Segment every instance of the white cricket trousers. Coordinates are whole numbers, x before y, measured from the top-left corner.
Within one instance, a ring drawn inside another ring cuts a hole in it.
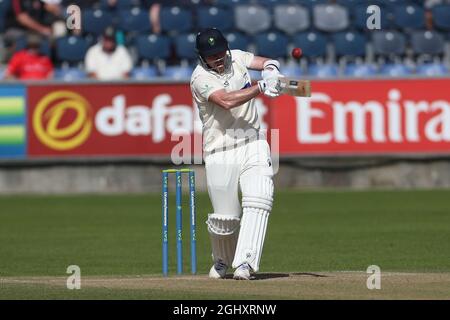
[[[208,192],[215,214],[228,215],[240,218],[242,211],[239,196],[239,187],[242,182],[251,177],[258,176],[266,176],[271,178],[273,175],[273,169],[269,145],[266,140],[255,140],[236,148],[215,153],[205,157],[205,164]]]

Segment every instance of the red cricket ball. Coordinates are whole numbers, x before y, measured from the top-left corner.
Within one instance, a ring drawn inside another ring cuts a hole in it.
[[[293,58],[298,59],[302,56],[302,52],[301,48],[296,47],[296,49],[295,47],[292,51],[292,53],[291,53]]]

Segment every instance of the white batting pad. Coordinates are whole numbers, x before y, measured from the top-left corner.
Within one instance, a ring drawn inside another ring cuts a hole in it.
[[[222,260],[227,266],[231,266],[235,252],[239,231],[239,227],[240,219],[235,216],[215,214],[209,214],[206,222],[210,236],[212,248],[212,253],[214,261]]]
[[[258,176],[248,175],[246,176],[242,176],[240,180],[242,195],[242,207],[247,207],[263,209],[270,212],[272,208],[274,187],[271,177],[265,176]]]
[[[250,265],[254,272],[258,272],[266,232],[268,219],[270,212],[266,210],[258,208],[253,208],[245,207],[243,210],[243,216],[242,216],[240,232],[235,255],[232,266],[235,268],[246,262]]]

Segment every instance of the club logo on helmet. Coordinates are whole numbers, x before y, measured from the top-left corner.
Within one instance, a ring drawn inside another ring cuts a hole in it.
[[[213,37],[210,37],[208,40],[208,42],[212,47],[215,43],[215,41]]]

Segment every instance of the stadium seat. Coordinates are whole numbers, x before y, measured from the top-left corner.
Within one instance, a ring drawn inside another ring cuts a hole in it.
[[[292,60],[290,60],[290,61],[282,65],[280,70],[283,75],[287,77],[299,77],[304,75],[304,74],[300,66],[297,62],[295,62]]]
[[[338,66],[334,64],[310,64],[308,67],[308,75],[319,78],[333,78],[338,76]]]
[[[239,5],[235,7],[235,20],[236,28],[241,31],[252,35],[263,32],[269,29],[271,25],[271,16],[269,10],[261,6],[253,5]]]
[[[111,7],[109,3],[111,1],[109,0],[101,0],[101,8],[104,9],[115,9],[122,10],[129,9],[133,7],[140,7],[141,5],[141,1],[139,0],[117,0],[115,6],[113,7]]]
[[[233,7],[237,5],[245,4],[249,4],[251,0],[216,0],[215,3],[216,5],[225,6]]]
[[[120,10],[119,13],[119,22],[118,27],[125,32],[145,33],[150,31],[151,27],[148,12],[145,10],[135,7],[136,8]]]
[[[385,64],[381,66],[380,72],[382,75],[394,77],[398,77],[407,76],[411,74],[411,72],[406,65],[399,63],[395,63],[397,64]]]
[[[415,31],[411,36],[411,43],[413,51],[417,55],[442,55],[444,52],[445,41],[442,35],[435,31]]]
[[[191,61],[197,59],[197,56],[195,48],[196,35],[194,34],[181,34],[183,35],[178,35],[175,39],[175,50],[177,55],[179,59],[187,60]]]
[[[325,57],[327,53],[327,41],[325,37],[319,33],[313,32],[307,32],[305,33],[301,33],[293,37],[293,45],[297,47],[301,47],[303,52],[303,56],[308,57]]]
[[[394,22],[396,26],[402,29],[406,30],[417,29],[421,29],[425,27],[425,14],[424,9],[416,5],[410,4],[401,5],[395,6],[393,13],[395,17]]]
[[[346,76],[353,77],[371,77],[377,74],[377,69],[375,65],[373,64],[362,64],[350,63],[345,65],[344,71],[344,75]]]
[[[434,25],[436,28],[445,31],[450,32],[450,4],[445,4],[447,5],[439,5],[432,8],[432,13]]]
[[[367,1],[365,0],[336,0],[336,3],[340,5],[344,6],[349,10],[355,7],[355,6],[363,4],[364,5],[367,7]],[[371,1],[370,5],[371,4],[376,4]],[[375,2],[374,0],[373,2]]]
[[[160,15],[161,24],[161,28],[163,32],[177,32],[182,33],[189,32],[192,28],[192,13],[187,9],[176,6],[172,7],[162,7]]]
[[[310,24],[310,18],[308,10],[304,7],[297,5],[277,5],[274,9],[274,25],[280,30],[288,34],[294,34],[305,30],[309,28]]]
[[[57,68],[54,73],[54,77],[56,80],[71,81],[86,79],[87,77],[86,72],[78,68]]]
[[[216,27],[223,32],[229,31],[234,25],[233,12],[231,9],[223,7],[211,6],[208,7],[204,6],[198,8],[197,13],[197,25],[200,29],[212,27]]]
[[[422,64],[417,66],[416,71],[417,74],[425,76],[446,76],[450,73],[449,72],[445,66],[445,65],[438,63],[429,63],[425,64]]]
[[[0,0],[0,32],[2,32],[5,28],[5,22],[6,18],[5,18],[9,10],[11,4],[11,0]]]
[[[394,10],[397,7],[401,5],[410,4],[415,4],[410,0],[382,0],[384,5],[390,10]],[[422,2],[423,5],[423,0],[418,0]]]
[[[170,54],[171,45],[169,37],[152,34],[150,35],[141,35],[137,37],[135,42],[139,60],[144,60],[165,59],[169,58]]]
[[[152,79],[156,77],[158,77],[158,69],[154,66],[147,66],[143,67],[137,67],[133,69],[131,73],[131,77],[136,80],[143,80]]]
[[[318,30],[328,32],[335,32],[345,30],[349,25],[349,17],[348,10],[344,7],[339,5],[333,4],[322,4],[316,5],[313,9],[313,17],[314,25]]]
[[[288,39],[284,34],[280,33],[271,32],[269,33],[259,34],[255,36],[255,42],[256,48],[258,55],[266,57],[275,58],[284,58],[287,54],[287,48],[289,43]]]
[[[325,4],[329,3],[329,0],[299,0],[295,1],[292,1],[296,4],[298,4],[308,8],[308,10],[312,12],[314,6],[321,4]]]
[[[101,34],[107,27],[113,24],[113,18],[110,12],[104,10],[98,9],[92,10],[94,9],[86,9],[82,11],[82,27],[84,32],[87,33],[93,34],[97,36]]]
[[[405,54],[406,44],[406,40],[403,34],[399,32],[395,31],[378,31],[373,34],[372,41],[374,49],[375,54],[387,56],[388,55],[397,55],[399,56]]]
[[[255,2],[260,5],[263,6],[267,7],[271,7],[282,4],[287,4],[295,1],[285,0],[256,0]]]
[[[357,32],[350,31],[346,32],[341,32],[333,35],[332,37],[336,55],[339,57],[343,56],[362,57],[366,56],[366,38],[361,34]]]
[[[226,33],[225,36],[229,44],[229,48],[232,49],[239,49],[245,51],[247,51],[250,42],[247,36],[241,33],[237,32],[229,32],[231,33]]]
[[[352,13],[352,18],[351,23],[354,28],[364,31],[368,31],[367,26],[367,20],[370,15],[366,13],[368,7],[365,3],[361,5],[357,5],[353,8]],[[390,14],[390,10],[388,10],[386,6],[382,5],[378,5],[380,8],[381,13],[380,17],[381,27],[382,30],[390,28],[391,26],[390,20],[388,18]]]
[[[184,81],[188,81],[191,77],[193,71],[193,67],[188,65],[186,66],[168,66],[164,69],[163,76],[163,77],[173,79],[171,80]]]
[[[82,37],[70,36],[66,36],[68,37],[63,37],[56,40],[56,54],[57,60],[61,62],[76,63],[83,61],[86,53],[88,49],[88,44],[86,40]]]
[[[51,56],[51,52],[50,43],[48,39],[44,38],[41,41],[40,47],[39,50],[40,53],[47,56]],[[25,35],[22,37],[17,39],[15,49],[16,52],[21,50],[25,49],[27,40]]]

